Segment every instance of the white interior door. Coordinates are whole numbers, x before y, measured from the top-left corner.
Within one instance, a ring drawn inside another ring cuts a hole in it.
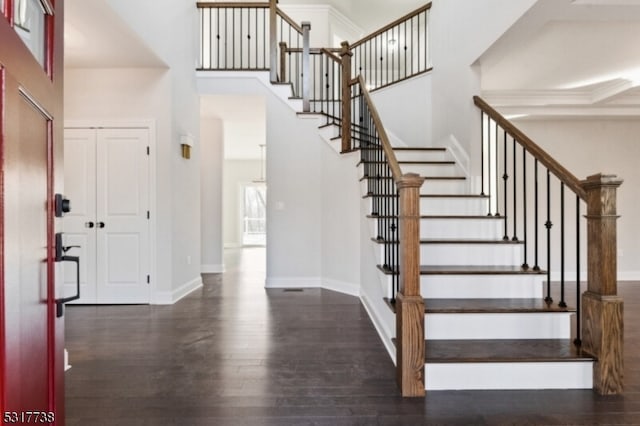
[[[150,292],[148,278],[150,261],[149,252],[149,158],[147,152],[149,137],[148,129],[66,129],[65,134],[65,188],[67,197],[71,200],[71,212],[64,217],[65,245],[80,245],[79,252],[81,259],[81,299],[75,303],[95,304],[150,303]],[[75,272],[65,269],[65,286],[69,292],[73,291]]]
[[[102,129],[97,133],[96,168],[97,183],[96,200],[97,222],[97,298],[99,303],[149,303],[150,297],[149,286],[147,278],[149,273],[149,197],[148,193],[149,174],[147,148],[149,135],[147,129]]]
[[[96,216],[96,131],[92,129],[65,129],[64,138],[64,166],[65,194],[71,202],[71,211],[63,217],[64,245],[80,246],[69,250],[68,254],[80,256],[81,262],[80,281],[81,279],[80,299],[73,303],[92,304],[97,303],[96,266],[96,230],[95,226]],[[64,281],[65,295],[71,295],[75,293],[76,285],[76,272],[73,265],[69,262],[64,262]]]

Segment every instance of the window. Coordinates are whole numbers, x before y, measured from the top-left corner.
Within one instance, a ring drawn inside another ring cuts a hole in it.
[[[266,245],[266,186],[262,185],[251,185],[244,188],[244,204],[243,227],[243,235],[242,239],[243,245]]]
[[[14,7],[14,29],[41,65],[45,66],[46,51],[45,44],[46,37],[45,24],[45,17],[48,13],[48,10],[44,8],[47,3],[40,0],[15,0]]]

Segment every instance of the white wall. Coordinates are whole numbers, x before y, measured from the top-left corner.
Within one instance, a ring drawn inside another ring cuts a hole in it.
[[[141,38],[169,67],[171,94],[161,101],[169,106],[171,112],[170,127],[164,161],[168,161],[171,168],[167,176],[168,185],[159,187],[162,194],[166,196],[171,192],[171,227],[171,274],[172,296],[174,300],[196,285],[200,279],[200,185],[199,100],[195,80],[195,71],[198,55],[198,28],[197,10],[193,1],[157,0],[139,0],[134,2],[127,0],[108,0],[108,2],[123,19]],[[179,140],[182,134],[190,134],[194,136],[195,142],[191,160],[184,160],[180,154]]]
[[[433,75],[432,86],[433,118],[432,141],[437,144],[453,135],[472,158],[479,158],[479,143],[480,113],[473,104],[472,96],[480,94],[480,80],[477,71],[473,65],[480,55],[485,51],[538,0],[486,0],[480,1],[458,0],[433,0],[430,22]]]
[[[157,278],[153,276],[156,292],[171,292],[172,226],[172,192],[165,189],[171,186],[170,137],[171,111],[170,107],[171,81],[167,69],[65,69],[64,105],[66,121],[82,120],[87,122],[106,121],[125,122],[134,120],[153,120],[156,124],[156,147],[152,154],[156,161],[156,184],[158,193],[156,197],[156,207],[153,212],[157,229],[155,250]]]
[[[322,4],[314,5],[301,5],[283,4],[278,6],[299,25],[304,21],[311,22],[310,41],[311,47],[340,47],[340,45],[335,43],[334,39],[353,42],[359,40],[363,34],[362,30],[350,20],[331,6]]]
[[[223,247],[222,238],[223,214],[222,210],[223,202],[223,168],[224,146],[223,122],[218,119],[204,116],[201,120],[200,134],[201,138],[201,224],[201,272],[206,273],[217,273],[224,272]]]
[[[260,176],[261,160],[225,160],[223,164],[224,171],[223,178],[224,183],[222,200],[223,210],[223,222],[224,228],[223,233],[224,243],[224,247],[238,247],[242,246],[242,222],[239,220],[242,212],[242,188],[244,184],[248,184]]]
[[[622,215],[618,222],[618,263],[619,279],[640,280],[640,241],[637,237],[640,226],[640,199],[637,189],[640,185],[640,170],[636,162],[640,157],[640,124],[637,120],[601,119],[578,120],[574,119],[555,119],[551,120],[518,120],[516,125],[581,180],[588,176],[599,173],[615,174],[625,180],[618,192],[618,214]]]
[[[432,80],[432,75],[428,73],[372,92],[372,98],[387,132],[398,138],[408,146],[434,146],[432,139],[432,131],[433,127],[432,118],[432,104],[431,100],[432,92],[431,84]],[[406,104],[407,98],[412,100],[410,104]],[[399,109],[398,105],[407,106]]]

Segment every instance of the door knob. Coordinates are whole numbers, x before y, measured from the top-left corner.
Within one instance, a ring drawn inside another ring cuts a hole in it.
[[[101,221],[99,222],[97,222],[97,227],[99,228],[103,228],[105,227],[105,223]]]
[[[95,225],[94,222],[88,221],[90,222],[86,222],[85,225],[86,228],[94,228]]]

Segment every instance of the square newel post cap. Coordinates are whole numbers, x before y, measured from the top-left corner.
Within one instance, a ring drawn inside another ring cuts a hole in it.
[[[307,29],[310,30],[311,28],[311,23],[308,21],[303,21],[302,23],[301,21],[301,26],[303,29]]]
[[[400,177],[397,183],[397,187],[400,189],[405,188],[420,188],[424,182],[424,178],[419,175],[415,173],[406,173]]]
[[[600,174],[591,175],[581,182],[583,188],[588,191],[598,188],[605,187],[613,187],[618,188],[623,182],[623,180],[618,178],[617,175],[600,173]]]
[[[351,51],[349,42],[347,41],[342,41],[341,44],[341,48],[340,55],[343,56],[353,56],[353,52]]]

